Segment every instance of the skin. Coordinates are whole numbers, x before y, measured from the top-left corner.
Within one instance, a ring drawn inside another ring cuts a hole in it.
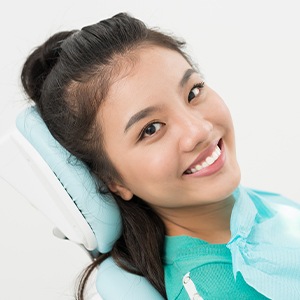
[[[165,223],[168,235],[188,235],[200,238],[212,243],[226,243],[230,237],[229,221],[234,201],[232,194],[240,182],[240,172],[236,157],[234,131],[232,120],[228,109],[220,96],[205,84],[203,88],[192,88],[204,80],[195,71],[186,71],[192,69],[188,62],[177,52],[155,46],[147,46],[134,51],[135,60],[124,60],[121,64],[121,71],[112,84],[106,100],[102,105],[98,116],[101,123],[106,150],[112,162],[124,180],[110,184],[109,188],[129,202],[134,193],[153,207]],[[221,139],[225,156],[221,169],[208,175],[183,174],[202,152]],[[146,109],[146,113],[138,120],[132,116]],[[148,123],[147,132],[140,140],[141,131]],[[190,94],[191,101],[187,101]]]

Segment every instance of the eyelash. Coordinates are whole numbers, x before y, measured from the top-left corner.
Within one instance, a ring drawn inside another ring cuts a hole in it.
[[[188,98],[188,102],[190,102],[194,99],[189,99],[190,93],[196,88],[200,89],[199,90],[199,94],[201,91],[202,88],[203,90],[205,83],[203,80],[202,82],[194,84],[189,93]]]
[[[164,123],[157,121],[151,121],[151,122],[145,125],[141,131],[139,136],[138,139],[139,141],[145,138],[146,131],[151,125],[156,124],[165,125]]]

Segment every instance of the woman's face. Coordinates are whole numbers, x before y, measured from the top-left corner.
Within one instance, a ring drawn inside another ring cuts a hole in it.
[[[191,208],[220,201],[228,197],[238,185],[240,178],[240,171],[236,160],[234,131],[230,113],[220,96],[205,84],[199,74],[193,70],[186,60],[177,52],[159,47],[141,48],[136,54],[138,58],[134,63],[124,68],[112,85],[108,95],[99,112],[99,120],[103,129],[105,148],[113,164],[124,180],[110,185],[111,190],[119,194],[125,200],[130,200],[133,194],[148,202],[156,211],[175,209]]]

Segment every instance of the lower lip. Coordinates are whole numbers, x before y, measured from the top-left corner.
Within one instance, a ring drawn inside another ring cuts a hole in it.
[[[218,172],[222,169],[225,163],[226,156],[224,146],[222,140],[220,144],[219,142],[219,148],[220,146],[221,153],[217,160],[212,164],[194,173],[190,174],[185,174],[185,176],[192,177],[200,177],[209,176]]]

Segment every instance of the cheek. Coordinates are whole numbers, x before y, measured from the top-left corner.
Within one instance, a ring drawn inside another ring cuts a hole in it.
[[[158,143],[150,146],[146,149],[138,149],[131,154],[126,157],[127,171],[135,175],[136,179],[140,180],[149,180],[154,181],[164,179],[174,173],[174,162],[177,161],[172,152],[172,148],[166,143]]]
[[[221,98],[217,97],[216,97],[211,105],[210,110],[210,118],[215,121],[215,123],[227,129],[231,129],[233,128],[233,124],[230,111],[229,110],[225,103]]]
[[[161,197],[162,186],[173,181],[177,170],[176,167],[176,163],[179,159],[174,156],[176,151],[171,152],[174,147],[167,146],[164,142],[164,146],[148,146],[147,149],[136,149],[128,153],[124,154],[125,160],[119,163],[119,167],[117,169],[123,177],[125,185],[136,195],[145,200],[153,199],[153,193],[159,194]]]

